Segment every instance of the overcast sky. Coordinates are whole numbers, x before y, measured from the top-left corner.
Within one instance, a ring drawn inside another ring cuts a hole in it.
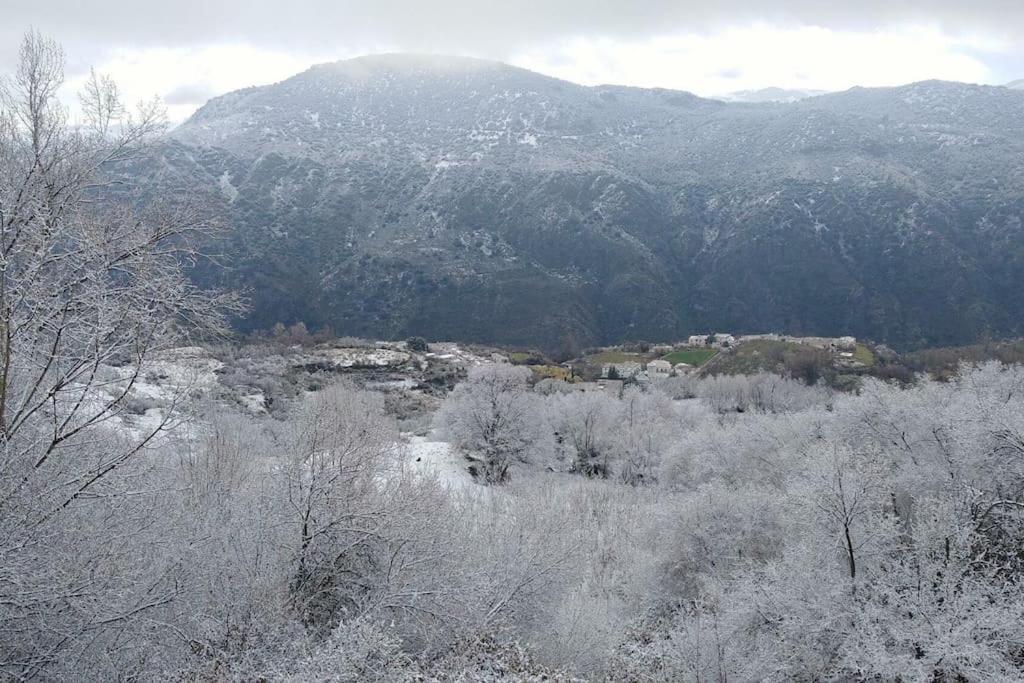
[[[119,0],[0,0],[0,71],[9,72],[21,34],[31,26],[62,41],[67,53],[70,90],[92,66],[115,77],[131,100],[159,96],[166,100],[172,120],[181,120],[211,96],[242,87],[279,81],[315,63],[380,52],[431,52],[493,58],[584,84],[610,83],[683,89],[707,96],[770,86],[838,91],[855,85],[892,85],[932,78],[998,84],[1024,77],[1024,0],[842,0],[519,0],[510,3],[479,0]]]

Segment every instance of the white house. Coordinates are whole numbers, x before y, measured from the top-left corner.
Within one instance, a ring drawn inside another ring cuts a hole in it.
[[[691,335],[688,337],[687,344],[689,346],[707,346],[707,339],[709,335]]]
[[[661,359],[648,362],[646,369],[651,379],[658,379],[668,377],[672,374],[673,367],[671,363]]]

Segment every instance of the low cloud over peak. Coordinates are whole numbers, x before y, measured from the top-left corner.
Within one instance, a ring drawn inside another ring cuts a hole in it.
[[[639,0],[626,5],[608,0],[522,0],[516,3],[484,3],[468,0],[440,0],[428,3],[403,0],[315,0],[288,4],[275,0],[182,0],[176,3],[111,0],[100,8],[74,0],[54,0],[46,4],[18,2],[6,9],[0,32],[0,72],[13,65],[20,33],[33,26],[64,43],[70,59],[68,71],[72,81],[93,65],[120,81],[129,97],[165,96],[173,118],[183,118],[209,95],[280,80],[317,63],[381,52],[443,53],[496,59],[583,84],[612,83],[682,89],[710,96],[771,86],[809,90],[832,90],[858,85],[887,85],[930,78],[1002,84],[1024,74],[1024,3],[993,0],[970,3],[948,0],[894,2],[824,3],[817,0],[723,0],[717,3],[671,0]]]

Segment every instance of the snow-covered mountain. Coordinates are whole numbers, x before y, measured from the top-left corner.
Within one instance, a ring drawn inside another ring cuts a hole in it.
[[[856,335],[901,345],[963,341],[984,333],[1024,334],[1024,91],[935,81],[828,94],[788,103],[726,103],[676,91],[609,86],[585,87],[494,62],[455,58],[384,55],[318,66],[275,85],[245,89],[212,100],[174,132],[159,161],[144,172],[222,205],[233,227],[228,274],[199,270],[195,276],[246,289],[254,306],[243,326],[264,328],[301,319],[313,328],[329,325],[338,333],[385,337],[410,335],[571,348],[627,338],[665,339],[707,329]]]
[[[730,93],[719,98],[725,101],[738,102],[748,102],[757,103],[770,102],[789,103],[824,94],[828,91],[818,90],[790,89],[775,87],[768,87],[754,90],[743,90]]]

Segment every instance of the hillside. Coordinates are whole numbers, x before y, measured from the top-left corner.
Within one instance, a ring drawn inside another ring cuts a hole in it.
[[[138,171],[221,205],[232,227],[227,275],[198,269],[194,277],[247,290],[254,305],[243,330],[302,320],[312,329],[329,326],[339,333],[391,338],[410,335],[570,349],[627,339],[670,339],[704,329],[827,335],[851,334],[903,348],[968,342],[985,333],[1010,337],[1023,332],[1024,92],[1004,88],[933,82],[829,94],[789,103],[724,103],[680,92],[610,86],[584,87],[493,62],[456,58],[385,55],[318,66],[278,84],[239,91],[214,99],[173,132],[156,163]]]

